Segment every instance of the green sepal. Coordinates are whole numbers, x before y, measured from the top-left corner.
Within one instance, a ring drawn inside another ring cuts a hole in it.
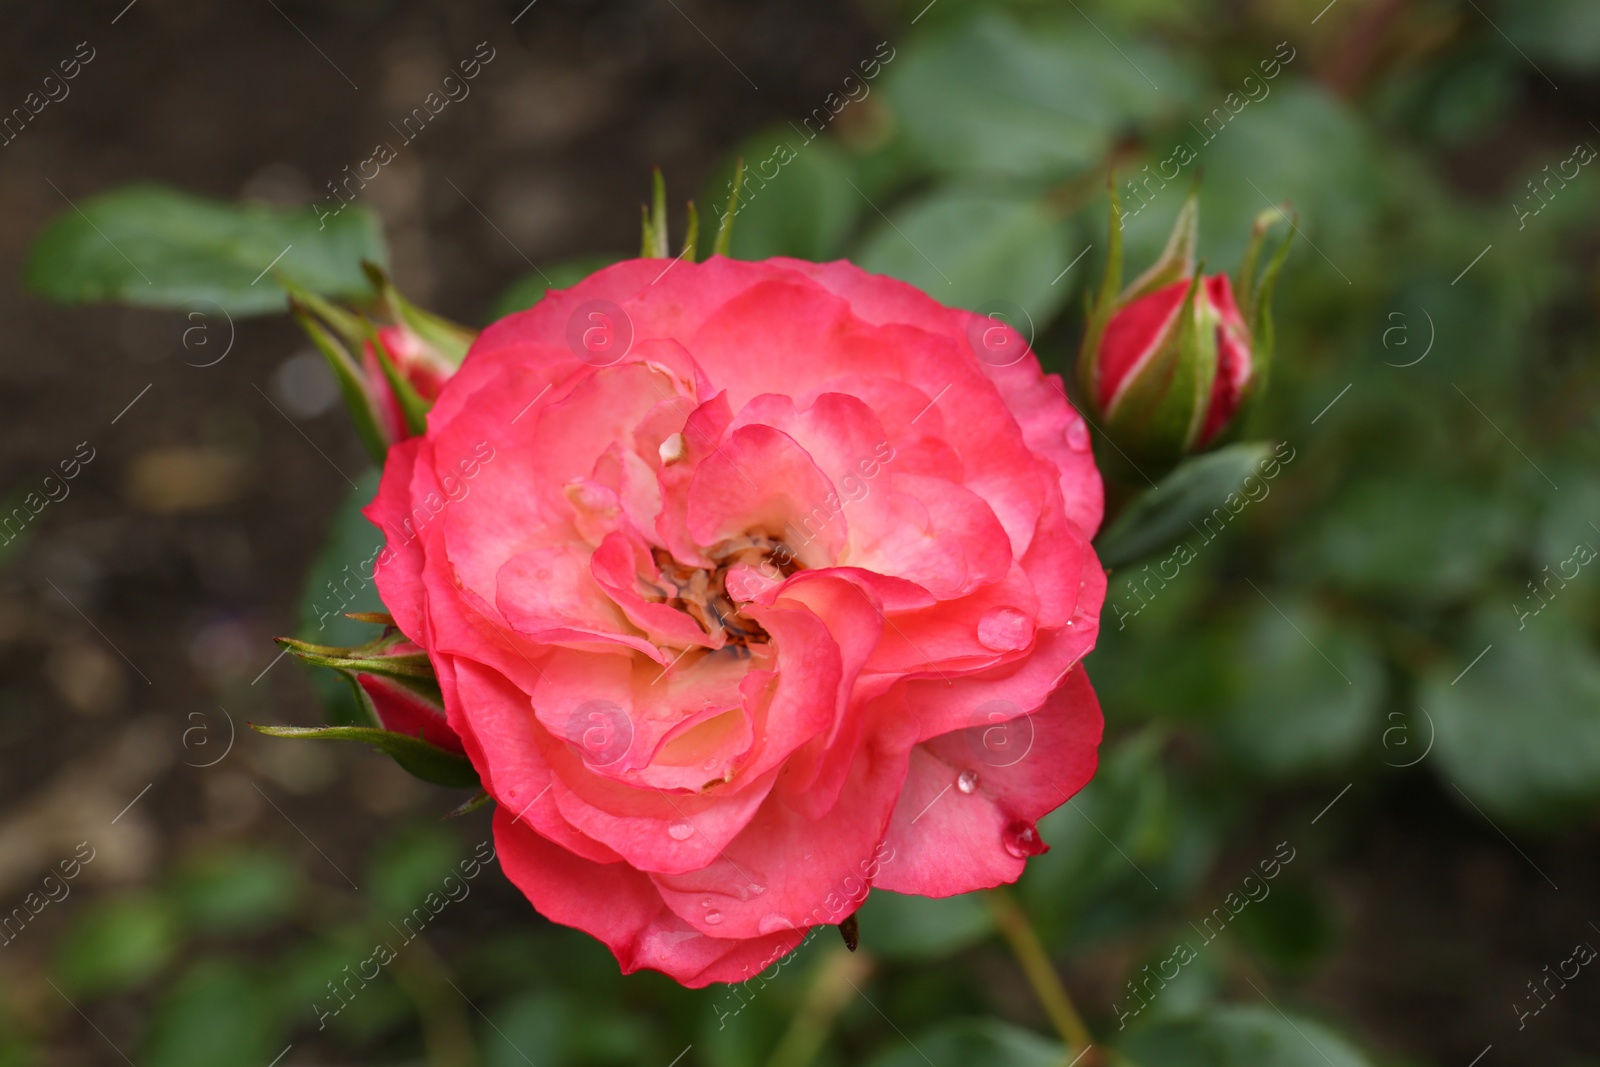
[[[1120,295],[1119,303],[1124,305],[1181,280],[1194,276],[1196,272],[1195,260],[1198,235],[1199,187],[1196,181],[1185,199],[1161,256]]]
[[[398,401],[405,420],[408,434],[412,436],[422,436],[427,430],[426,416],[433,403],[422,397],[406,377],[401,373],[373,325],[367,320],[367,343],[371,345],[383,374]]]
[[[1271,303],[1279,276],[1297,228],[1297,218],[1290,216],[1287,230],[1257,282],[1252,286],[1241,310],[1250,333],[1251,359],[1251,373],[1246,383],[1232,422],[1233,427],[1243,427],[1254,408],[1268,388],[1275,349],[1275,330],[1271,310]]]
[[[1250,306],[1255,287],[1260,253],[1263,245],[1266,232],[1277,215],[1277,208],[1269,208],[1258,214],[1253,224],[1250,238],[1234,282],[1236,300],[1243,312],[1247,325],[1250,321]]]
[[[643,217],[641,249],[641,258],[669,258],[665,182],[659,167],[653,171],[653,192],[651,206],[642,209]]]
[[[359,622],[364,622],[392,627],[396,625],[394,618],[390,614],[381,612],[346,612],[344,616]]]
[[[387,272],[380,266],[370,261],[362,261],[362,268],[378,295],[378,299],[390,320],[410,330],[427,346],[442,357],[454,367],[459,367],[471,345],[477,336],[477,332],[417,306],[404,297],[394,285]]]
[[[684,243],[679,257],[694,262],[696,258],[699,227],[698,213],[694,202],[690,200],[687,204],[687,225]]]
[[[744,176],[746,168],[741,156],[736,162],[726,209],[719,222],[712,249],[712,255],[729,256],[731,247],[731,236],[734,219],[739,210]]]
[[[325,324],[348,348],[358,350],[365,336],[365,329],[360,315],[331,302],[324,298],[289,281],[285,280],[280,283],[288,294],[291,306],[298,304],[307,309]]]
[[[408,640],[396,630],[364,645],[353,647],[324,646],[289,637],[275,638],[278,645],[304,661],[315,665],[392,677],[398,680],[404,679],[433,681],[436,676],[426,654],[421,651],[391,655],[389,649]],[[437,691],[436,681],[432,690]]]
[[[317,349],[322,353],[333,372],[356,431],[372,457],[380,464],[384,462],[390,443],[383,429],[375,398],[369,390],[360,366],[345,346],[312,312],[313,306],[297,295],[291,295],[289,301],[291,313]]]
[[[1118,307],[1117,294],[1120,289],[1123,263],[1123,250],[1120,199],[1116,189],[1114,172],[1108,172],[1107,185],[1110,218],[1106,267],[1098,295],[1091,300],[1086,311],[1085,331],[1076,365],[1078,387],[1084,404],[1092,410],[1098,411],[1099,359],[1101,341],[1107,325]]]
[[[416,777],[434,784],[460,788],[482,787],[479,776],[466,757],[436,746],[420,738],[374,727],[354,726],[314,727],[266,726],[250,723],[251,727],[258,732],[275,737],[358,741],[374,747],[392,758],[404,769]]]
[[[1182,451],[1187,455],[1196,445],[1211,404],[1219,361],[1217,333],[1217,323],[1209,311],[1202,317],[1196,307],[1205,280],[1203,262],[1197,269],[1186,294],[1183,328],[1180,332],[1181,364],[1191,369],[1192,390],[1185,392],[1185,400],[1190,411],[1190,420]],[[1175,410],[1184,406],[1175,402]]]
[[[479,809],[491,802],[491,798],[486,791],[481,791],[446,814],[445,818],[459,818]]]
[[[1203,421],[1216,371],[1216,343],[1214,323],[1202,324],[1196,308],[1203,277],[1198,271],[1191,279],[1174,322],[1145,367],[1130,372],[1132,379],[1105,414],[1105,431],[1126,448],[1132,457],[1167,469],[1192,447]]]

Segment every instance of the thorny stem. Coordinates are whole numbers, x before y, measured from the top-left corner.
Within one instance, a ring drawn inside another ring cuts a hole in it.
[[[1093,1044],[1092,1036],[1072,1002],[1029,919],[1007,890],[1002,887],[985,892],[985,896],[1001,930],[1037,997],[1066,1046],[1066,1063],[1077,1063]]]

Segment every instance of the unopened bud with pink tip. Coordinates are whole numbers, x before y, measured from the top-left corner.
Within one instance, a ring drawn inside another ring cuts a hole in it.
[[[446,381],[460,365],[476,333],[417,307],[400,294],[383,270],[369,263],[363,265],[375,291],[370,310],[382,324],[374,323],[365,310],[349,310],[291,286],[290,309],[333,369],[356,428],[374,458],[381,462],[391,444],[424,431],[426,415]]]
[[[1161,258],[1130,285],[1121,289],[1122,246],[1119,227],[1112,225],[1106,278],[1092,307],[1076,373],[1084,402],[1119,451],[1139,466],[1164,470],[1185,456],[1222,444],[1237,433],[1249,409],[1263,394],[1272,353],[1271,295],[1288,246],[1287,234],[1265,269],[1256,275],[1266,228],[1282,214],[1275,207],[1258,218],[1236,287],[1226,274],[1207,275],[1195,261],[1198,221],[1197,191],[1185,202]],[[1118,214],[1114,191],[1111,216]]]

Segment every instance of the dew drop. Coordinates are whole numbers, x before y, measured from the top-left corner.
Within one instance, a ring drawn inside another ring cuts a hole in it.
[[[1024,648],[1033,640],[1034,628],[1032,620],[1017,609],[1001,607],[989,612],[980,619],[977,629],[977,639],[984,647],[997,652],[1007,652]]]
[[[709,908],[713,905],[713,901],[710,897],[702,899],[699,905],[703,908]]]
[[[668,831],[669,836],[675,840],[680,841],[688,839],[693,833],[693,828],[687,821],[679,821],[669,824]]]
[[[757,883],[752,882],[747,886],[750,893],[758,896],[766,892],[767,886]]]
[[[705,923],[709,925],[718,925],[723,919],[722,913],[718,910],[713,909],[705,913],[703,917]]]
[[[1002,834],[1003,845],[1008,853],[1017,858],[1026,858],[1048,851],[1049,846],[1042,841],[1033,823],[1014,821],[1007,825]]]
[[[1083,451],[1088,448],[1090,441],[1089,431],[1083,421],[1079,420],[1070,423],[1066,434],[1067,444],[1075,451]]]
[[[793,923],[785,917],[777,913],[769,913],[761,918],[758,923],[758,932],[762,934],[770,934],[793,928]]]
[[[957,777],[956,786],[961,793],[970,795],[976,791],[978,784],[978,774],[970,769],[961,772]]]

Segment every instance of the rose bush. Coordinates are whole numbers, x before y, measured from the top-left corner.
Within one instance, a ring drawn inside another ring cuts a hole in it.
[[[429,654],[443,694],[448,722],[496,803],[495,841],[506,872],[542,914],[604,940],[626,970],[656,968],[691,986],[742,979],[797,945],[808,927],[847,919],[872,887],[939,897],[1013,881],[1043,845],[1033,825],[1092,777],[1103,720],[1079,660],[1094,646],[1106,580],[1089,540],[1101,520],[1102,490],[1083,422],[1016,333],[849,264],[711,259],[703,263],[626,260],[485,329],[428,414],[426,432],[391,448],[369,516],[387,535],[375,580],[401,631]],[[487,443],[496,457],[465,483],[466,463]]]

